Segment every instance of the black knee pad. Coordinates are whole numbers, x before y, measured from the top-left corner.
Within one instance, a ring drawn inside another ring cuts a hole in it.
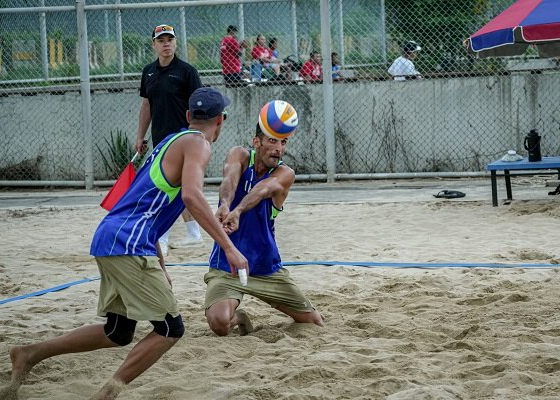
[[[117,344],[121,346],[125,346],[131,343],[133,339],[134,334],[137,321],[129,319],[127,317],[109,312],[107,314],[107,321],[104,327],[105,334],[110,340]]]
[[[185,331],[181,315],[174,318],[168,313],[165,317],[165,321],[150,321],[154,327],[154,332],[162,336],[167,337],[178,338],[182,337]]]

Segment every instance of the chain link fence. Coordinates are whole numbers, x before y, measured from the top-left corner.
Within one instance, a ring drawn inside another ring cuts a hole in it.
[[[301,120],[297,135],[290,141],[285,158],[301,179],[324,179],[345,176],[374,176],[387,173],[477,173],[511,149],[526,155],[522,141],[531,128],[541,132],[543,156],[560,153],[560,67],[557,59],[539,59],[530,48],[524,57],[477,59],[467,54],[463,41],[493,17],[512,4],[514,0],[453,0],[442,2],[423,0],[301,0],[194,1],[159,3],[104,0],[77,2],[66,0],[2,0],[0,14],[0,181],[4,184],[28,183],[103,182],[116,178],[130,157],[138,125],[140,76],[143,66],[155,60],[150,33],[157,24],[171,24],[177,34],[177,55],[197,68],[204,84],[217,87],[232,99],[230,114],[219,141],[213,145],[213,158],[206,177],[220,179],[224,156],[233,145],[250,145],[260,107],[274,97],[293,103]],[[221,48],[229,26],[236,26],[235,40],[243,45],[239,68],[225,64]],[[395,72],[393,64],[411,46],[421,48],[412,59],[414,72]]]

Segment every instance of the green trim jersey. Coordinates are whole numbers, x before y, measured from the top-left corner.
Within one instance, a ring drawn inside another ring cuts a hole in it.
[[[109,213],[101,222],[94,235],[89,253],[94,256],[117,256],[121,255],[152,256],[157,256],[156,242],[175,222],[185,207],[181,197],[181,186],[172,186],[167,180],[162,170],[162,163],[163,157],[169,146],[177,139],[187,134],[202,134],[195,130],[185,130],[178,133],[169,135],[158,145],[154,149],[138,172],[130,187]]]
[[[282,268],[282,264],[278,248],[275,239],[274,220],[281,210],[274,206],[271,197],[261,201],[253,208],[241,214],[239,221],[239,228],[229,236],[236,248],[248,259],[250,275],[270,275]],[[255,151],[251,149],[249,165],[240,178],[230,209],[233,210],[258,182],[268,178],[275,168],[270,169],[260,179],[256,177],[255,168]],[[210,258],[210,266],[230,273],[231,270],[223,249],[215,242]]]

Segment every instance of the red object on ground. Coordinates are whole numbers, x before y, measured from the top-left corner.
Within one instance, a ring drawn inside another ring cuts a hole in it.
[[[116,182],[99,205],[103,208],[109,211],[114,207],[130,186],[135,177],[135,171],[132,162],[129,162],[125,169],[123,171],[118,178]]]

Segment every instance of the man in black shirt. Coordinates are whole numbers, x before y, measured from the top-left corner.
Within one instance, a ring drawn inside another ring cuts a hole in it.
[[[152,142],[154,148],[168,135],[188,128],[188,123],[186,119],[186,112],[188,108],[188,101],[192,93],[202,85],[198,72],[194,67],[178,58],[175,54],[177,45],[175,33],[173,27],[169,25],[158,25],[152,32],[152,45],[157,55],[158,59],[144,67],[141,80],[140,94],[142,98],[137,135],[136,150],[141,153],[147,148],[144,142],[147,130],[151,123]],[[197,223],[186,209],[183,214],[187,229],[187,237],[181,244],[190,245],[202,242],[200,231]],[[169,244],[169,231],[160,238],[160,246],[164,255],[167,255]]]

